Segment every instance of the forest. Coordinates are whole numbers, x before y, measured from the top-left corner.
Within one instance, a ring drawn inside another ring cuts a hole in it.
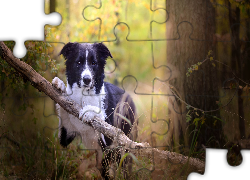
[[[137,137],[133,145],[142,144],[141,149],[137,151],[124,143],[129,153],[125,153],[121,159],[131,156],[133,160],[133,166],[130,179],[186,179],[191,172],[204,173],[206,148],[228,149],[227,159],[230,165],[237,166],[241,164],[242,160],[241,149],[249,149],[250,125],[249,89],[250,74],[247,69],[250,65],[250,34],[249,30],[250,4],[249,0],[189,0],[185,1],[163,0],[94,0],[90,1],[76,0],[45,0],[45,14],[56,12],[62,15],[62,23],[58,26],[44,26],[45,41],[26,41],[27,55],[20,60],[26,63],[50,83],[56,75],[66,83],[65,68],[65,59],[59,54],[64,45],[69,42],[89,43],[102,42],[107,46],[114,58],[108,58],[105,68],[105,81],[112,83],[123,89],[131,95],[137,109]],[[30,80],[28,76],[17,69],[6,60],[11,58],[4,50],[4,45],[0,43],[0,148],[0,179],[101,179],[100,172],[95,166],[95,150],[86,149],[79,136],[66,148],[60,146],[58,135],[58,116],[55,105],[57,100],[53,99]],[[114,179],[124,179],[122,163],[113,165],[115,170],[111,173]],[[14,41],[3,42],[9,49],[13,51]]]

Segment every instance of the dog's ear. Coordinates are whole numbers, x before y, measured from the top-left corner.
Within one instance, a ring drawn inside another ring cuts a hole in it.
[[[76,43],[72,43],[70,42],[66,44],[60,52],[59,55],[63,55],[66,60],[67,60],[71,57],[69,56],[74,56],[78,54],[79,48],[79,44],[75,42]]]
[[[103,59],[107,59],[108,56],[112,58],[113,58],[108,48],[102,43],[94,43],[94,45],[93,45],[96,50],[98,57]]]

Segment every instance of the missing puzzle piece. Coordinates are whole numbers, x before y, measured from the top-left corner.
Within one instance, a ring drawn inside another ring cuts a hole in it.
[[[211,149],[207,148],[206,151],[206,162],[205,173],[204,175],[200,175],[196,173],[192,173],[188,176],[188,180],[206,180],[215,179],[213,180],[225,179],[229,180],[230,179],[248,179],[249,177],[248,173],[250,164],[250,152],[246,150],[242,150],[241,152],[243,157],[243,161],[242,162],[239,166],[235,167],[228,165],[227,160],[227,156],[228,150],[220,149]]]
[[[0,8],[0,17],[4,17],[8,16],[8,18],[1,18],[1,24],[4,24],[4,26],[1,26],[0,33],[0,40],[5,41],[14,40],[16,43],[14,49],[14,55],[19,58],[23,57],[26,53],[26,49],[24,43],[27,39],[32,40],[44,41],[44,24],[59,25],[62,17],[58,14],[60,13],[55,13],[47,15],[44,13],[44,9],[40,7],[44,7],[44,0],[39,0],[39,2],[31,0],[21,0],[23,1],[15,0],[9,0],[7,1],[1,1]],[[9,16],[10,12],[16,15]]]

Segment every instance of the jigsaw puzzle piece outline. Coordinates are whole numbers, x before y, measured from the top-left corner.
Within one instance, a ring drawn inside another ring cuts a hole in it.
[[[190,38],[190,37],[189,36],[189,38]],[[154,87],[154,86],[153,85],[153,87]]]
[[[103,42],[109,42],[116,41],[117,39],[116,30],[115,30],[118,25],[122,24],[126,26],[127,26],[128,30],[128,35],[127,33],[126,40],[129,41],[142,41],[140,40],[148,41],[153,41],[158,40],[156,41],[162,40],[166,40],[164,39],[154,39],[152,40],[152,25],[153,23],[162,24],[166,23],[168,20],[168,13],[166,9],[164,8],[157,8],[153,9],[152,6],[152,0],[150,0],[150,8],[149,8],[152,13],[157,12],[159,10],[163,10],[165,11],[167,16],[164,21],[160,22],[159,22],[155,20],[151,20],[149,24],[150,24],[150,35],[151,39],[129,39],[128,37],[130,33],[130,25],[125,22],[119,20],[114,26],[113,29],[113,34],[115,35],[115,39],[113,40],[100,40],[101,32],[102,21],[103,21],[101,17],[99,17],[99,16],[93,19],[89,19],[86,17],[85,16],[85,10],[89,8],[93,8],[99,10],[101,9],[103,5],[102,4],[102,0],[100,0],[99,3],[99,7],[93,5],[89,5],[84,8],[82,12],[82,16],[85,20],[90,22],[98,20],[100,21],[99,26],[99,28],[98,41]]]

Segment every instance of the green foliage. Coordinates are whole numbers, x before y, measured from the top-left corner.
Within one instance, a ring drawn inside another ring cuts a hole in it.
[[[186,121],[189,122],[191,121],[191,115],[189,114],[190,112],[189,110],[186,114]]]
[[[229,1],[231,4],[243,9],[245,12],[246,9],[250,9],[250,0],[229,0]]]
[[[211,51],[210,49],[207,55],[206,59],[201,62],[199,62],[195,64],[188,68],[188,73],[187,71],[186,76],[189,77],[192,72],[199,69],[199,66],[203,64],[204,62],[208,60],[213,61],[214,59],[213,55],[214,56],[212,49]],[[211,62],[211,63],[215,68],[216,65],[215,64]]]
[[[57,67],[55,64],[55,60],[51,59],[47,52],[48,47],[52,47],[49,45],[51,44],[41,41],[34,42],[30,41],[25,43],[26,49],[27,47],[27,52],[26,56],[21,59],[23,61],[28,64],[36,71],[42,75],[44,75],[46,69],[50,68],[52,73],[53,72],[57,72]],[[27,79],[17,72],[11,67],[2,59],[0,57],[0,78],[1,82],[5,82],[6,83],[5,87],[7,91],[7,93],[9,88],[16,90],[16,92],[22,92],[22,90],[27,89]],[[14,42],[5,42],[5,43],[12,51],[15,44]]]
[[[29,179],[69,179],[76,176],[78,169],[79,164],[79,160],[83,154],[90,153],[86,150],[82,151],[77,148],[77,143],[73,142],[69,148],[62,150],[58,142],[58,136],[56,132],[52,139],[47,138],[45,139],[39,132],[36,137],[32,141],[32,142],[21,140],[21,138],[15,138],[18,139],[15,143],[10,143],[7,150],[3,149],[0,154],[1,155],[0,168],[0,177],[3,176],[9,179],[13,177],[16,179],[20,178]],[[2,141],[6,141],[3,138]]]
[[[119,168],[121,168],[123,163],[123,162],[127,156],[131,156],[134,161],[138,164],[139,162],[135,156],[131,153],[125,153],[122,157],[119,164]]]
[[[15,107],[19,112],[25,112],[29,108],[31,111],[31,115],[34,115],[34,104],[30,103],[27,99],[30,95],[32,91],[36,91],[34,92],[38,95],[40,94],[34,89],[30,90],[29,87],[30,83],[28,82],[26,77],[19,73],[13,68],[9,66],[7,62],[1,58],[0,59],[0,103],[1,109],[5,109],[6,105],[4,99],[12,97],[11,98],[18,102]],[[55,73],[58,69],[58,65],[54,64],[56,63],[48,54],[48,48],[52,46],[49,43],[41,41],[26,41],[25,45],[27,49],[27,55],[20,59],[20,60],[30,65],[32,68],[43,76],[45,75],[46,70],[50,70],[51,73]],[[13,50],[15,43],[11,41],[4,43],[12,50]],[[38,117],[33,117],[32,121],[36,124]],[[13,109],[9,110],[13,112]]]

